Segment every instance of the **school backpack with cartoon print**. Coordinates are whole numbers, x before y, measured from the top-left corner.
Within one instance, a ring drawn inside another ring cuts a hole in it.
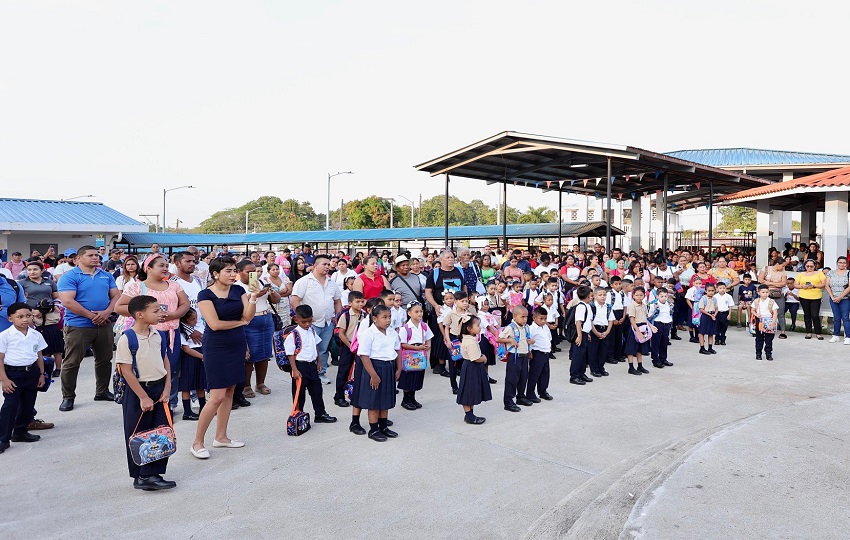
[[[291,372],[292,368],[287,354],[285,350],[285,344],[286,340],[290,334],[294,334],[293,338],[295,343],[295,350],[293,354],[296,356],[301,352],[302,346],[302,341],[300,333],[296,331],[298,324],[291,324],[278,331],[274,332],[273,337],[273,346],[276,362],[279,368],[286,372]],[[311,326],[310,331],[315,332]]]
[[[696,290],[694,295],[693,306],[691,317],[691,322],[694,327],[699,327],[701,313],[699,309],[699,303],[702,298],[704,294],[704,290],[700,288]]]

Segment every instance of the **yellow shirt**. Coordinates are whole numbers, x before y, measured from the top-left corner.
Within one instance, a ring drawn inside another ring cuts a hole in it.
[[[813,285],[823,285],[825,282],[825,275],[820,271],[815,271],[810,275],[804,272],[799,273],[796,279],[798,296],[802,299],[813,300],[821,299],[823,295],[823,288],[813,288],[807,289],[802,287],[807,283],[811,283]]]

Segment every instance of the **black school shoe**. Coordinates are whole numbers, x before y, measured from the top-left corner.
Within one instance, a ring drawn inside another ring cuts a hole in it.
[[[41,436],[32,434],[28,432],[24,432],[17,435],[12,435],[11,442],[24,443],[30,443],[39,441],[41,438]]]
[[[593,382],[594,379],[590,377],[585,374],[582,374],[580,378],[587,383]]]
[[[240,407],[247,407],[251,405],[251,403],[248,399],[241,395],[234,395],[233,400],[234,403]]]
[[[136,489],[140,489],[146,491],[155,491],[176,488],[176,482],[164,480],[160,475],[153,475],[147,478],[139,477],[134,479],[133,487]]]
[[[73,410],[74,406],[74,398],[65,398],[61,403],[59,409],[60,411],[65,412]]]
[[[541,403],[541,399],[535,396],[536,397],[528,397],[527,395],[526,399],[534,403]]]
[[[478,425],[482,424],[487,420],[483,417],[480,417],[474,416],[470,419],[465,417],[464,419],[465,423],[474,425]]]
[[[766,358],[768,361],[772,361],[775,359],[771,356],[773,355],[767,355]],[[14,442],[14,439],[13,440]]]
[[[352,423],[349,427],[349,431],[356,435],[364,435],[366,434],[366,430],[358,423]]]
[[[333,423],[337,422],[337,418],[330,415],[326,412],[321,415],[317,415],[314,419],[314,423]]]
[[[334,399],[334,404],[339,407],[348,407],[351,405],[350,404],[347,400],[343,399]]]
[[[508,404],[505,404],[504,409],[511,412],[520,412],[522,409],[514,403],[512,402]]]
[[[655,368],[662,369],[663,369],[664,365],[665,364],[655,361],[653,361],[652,364]]]
[[[569,382],[572,384],[579,385],[584,385],[587,383],[581,378],[570,378]]]
[[[638,375],[642,375],[642,373],[636,369],[634,368],[632,364],[630,364],[629,367],[628,372],[629,374]]]
[[[669,362],[666,360],[662,361],[661,360],[661,364],[663,364],[665,366],[670,367],[668,366],[673,366],[674,364]]]
[[[389,438],[397,438],[398,434],[392,430],[388,428],[383,428],[381,431],[382,434]]]
[[[548,355],[548,358],[551,359],[556,359],[556,357],[554,353],[550,352]]]
[[[517,398],[516,402],[518,405],[527,406],[532,406],[533,402],[523,397],[519,397],[521,398]]]
[[[368,433],[368,438],[373,440],[377,442],[386,442],[388,439],[386,435],[380,430],[375,430],[377,431],[372,431]]]
[[[553,396],[552,396],[547,392],[543,392],[539,394],[539,396],[540,398],[548,401],[553,400]]]
[[[669,338],[672,340],[682,340],[682,338],[677,335],[673,335]]]
[[[493,377],[488,377],[488,380],[489,384],[495,384],[497,383],[496,379],[492,378]]]
[[[192,412],[188,412],[183,414],[182,419],[188,421],[195,421],[199,420],[199,415]]]
[[[94,401],[114,401],[114,396],[111,392],[107,391],[95,395],[94,397]]]
[[[417,409],[417,408],[414,403],[408,402],[403,402],[400,406],[406,410],[412,411]]]
[[[638,364],[637,371],[643,374],[647,374],[650,372],[644,368],[642,364]]]
[[[762,356],[759,354],[757,354],[755,358],[758,361],[762,360]]]
[[[424,406],[423,405],[414,399],[410,402],[415,406],[416,409],[420,409]]]

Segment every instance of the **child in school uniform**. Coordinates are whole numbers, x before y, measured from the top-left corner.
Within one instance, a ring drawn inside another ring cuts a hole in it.
[[[355,374],[355,387],[354,406],[367,410],[370,427],[368,437],[377,442],[385,442],[389,438],[394,438],[399,435],[388,427],[387,421],[389,409],[393,408],[396,402],[395,391],[395,380],[401,375],[400,344],[399,335],[390,328],[391,320],[390,308],[379,304],[371,312],[372,323],[362,334],[358,334],[359,347],[358,352],[363,367],[358,380]]]
[[[314,423],[335,423],[338,419],[327,413],[322,396],[322,384],[319,374],[322,365],[318,361],[318,338],[312,325],[313,319],[313,312],[311,307],[305,304],[300,304],[295,310],[295,319],[296,329],[285,338],[284,349],[290,361],[292,382],[292,392],[293,400],[297,400],[297,409],[302,411],[306,400],[306,394],[309,393],[314,410]],[[296,352],[295,331],[300,336],[301,350]],[[304,391],[298,392],[298,379],[301,379],[301,385]]]
[[[398,292],[394,292],[392,298],[393,304],[391,308],[391,319],[392,317],[391,327],[398,332],[405,323],[407,319],[406,315],[407,311],[402,305],[402,295]]]
[[[478,425],[485,423],[485,418],[476,416],[473,410],[474,406],[492,399],[492,395],[486,369],[487,358],[482,354],[478,341],[481,330],[480,320],[476,317],[466,314],[463,318],[461,324],[461,352],[464,359],[462,370],[460,386],[456,402],[462,406],[465,413],[464,421],[469,424]]]
[[[203,354],[202,345],[191,340],[191,336],[196,329],[203,333],[204,325],[198,323],[197,313],[192,307],[180,319],[180,331],[183,337],[181,346],[180,375],[178,383],[184,410],[183,420],[192,421],[198,421],[200,412],[206,404],[206,376],[203,361]],[[200,409],[198,414],[193,412],[191,406],[191,391],[196,391]]]
[[[717,329],[717,303],[714,297],[716,290],[715,285],[710,283],[705,286],[705,294],[698,301],[697,306],[700,313],[700,323],[698,329],[699,334],[700,354],[717,354],[713,347]]]
[[[349,343],[349,350],[352,354],[353,371],[349,368],[349,373],[354,377],[346,380],[359,381],[362,373],[363,367],[358,354],[356,351],[351,350],[351,344],[356,334],[358,336],[364,333],[372,325],[371,313],[375,307],[384,304],[380,297],[375,297],[366,301],[361,313],[359,322]],[[364,435],[367,433],[360,423],[360,419],[361,409],[355,404],[358,391],[357,385],[354,384],[351,402],[352,410],[352,419],[349,427],[349,431],[356,435]],[[344,392],[345,382],[339,394],[344,397]],[[387,425],[392,425],[390,421]]]
[[[769,287],[763,284],[758,287],[758,297],[752,302],[751,309],[752,322],[755,334],[756,360],[762,360],[762,351],[763,349],[768,361],[773,361],[773,344],[778,318],[778,305],[773,299],[769,298]]]
[[[675,328],[673,324],[674,304],[666,288],[661,288],[656,294],[656,301],[649,306],[649,321],[657,328],[657,332],[653,333],[650,345],[652,362],[655,368],[660,368],[674,365],[667,360],[667,354],[669,343],[669,337],[671,328]]]
[[[349,402],[345,399],[344,390],[346,384],[352,377],[352,371],[354,367],[354,356],[351,350],[351,342],[356,334],[359,323],[364,318],[363,309],[366,302],[363,293],[359,291],[350,291],[348,296],[349,308],[343,310],[338,318],[336,329],[340,344],[340,351],[339,364],[335,384],[334,404],[340,407],[346,407],[350,406]]]
[[[650,354],[650,339],[638,341],[637,334],[641,334],[645,338],[647,328],[651,333],[658,332],[656,328],[649,323],[647,307],[644,303],[645,291],[642,287],[635,287],[632,296],[632,301],[628,306],[626,311],[630,321],[630,327],[625,338],[625,351],[629,365],[628,374],[638,375],[650,373],[642,366],[642,356]],[[637,367],[633,364],[636,359]]]
[[[541,294],[539,277],[533,276],[530,281],[527,288],[523,292],[523,305],[530,310],[534,308],[536,299]]]
[[[133,461],[127,441],[137,432],[149,430],[170,423],[167,410],[171,384],[169,359],[163,346],[163,335],[154,327],[159,323],[161,311],[158,299],[147,295],[140,295],[131,299],[128,304],[128,310],[135,320],[132,329],[137,338],[139,347],[135,356],[136,370],[132,369],[133,359],[126,332],[119,338],[115,355],[117,367],[127,386],[122,402],[124,429],[124,444],[130,477],[134,478],[134,488],[149,491],[169,489],[176,487],[176,482],[163,479],[168,463],[168,457],[140,466]]]
[[[685,294],[685,298],[689,311],[687,318],[687,326],[689,330],[690,340],[691,343],[701,343],[699,336],[699,322],[701,322],[701,316],[695,324],[695,305],[698,311],[698,305],[705,292],[703,285],[702,279],[696,276]]]
[[[717,305],[717,334],[716,343],[722,346],[726,346],[726,340],[729,323],[729,315],[734,306],[734,300],[731,294],[727,293],[727,287],[726,283],[721,281],[717,285],[717,293],[714,297]]]
[[[523,306],[516,306],[512,312],[512,322],[501,330],[497,342],[507,345],[507,361],[503,399],[505,410],[518,413],[521,409],[516,405],[530,406],[534,403],[524,397],[527,384],[530,351],[530,347],[534,342],[530,335],[530,329],[527,324],[528,318],[528,312]]]
[[[488,380],[490,384],[494,384],[498,381],[489,376],[489,370],[490,366],[496,365],[496,341],[501,329],[501,317],[491,312],[488,296],[482,296],[477,298],[478,312],[478,317],[482,326],[481,339],[479,339],[479,345],[487,360],[485,368],[488,373]]]
[[[672,310],[676,315],[676,306],[681,305],[680,299],[683,289],[681,283],[675,278],[670,277],[667,281],[668,301],[671,305]],[[678,336],[678,328],[675,322],[675,317],[670,330],[670,340],[681,340],[682,338]]]
[[[738,288],[738,308],[737,312],[738,326],[742,328],[746,326],[747,321],[751,320],[751,304],[758,296],[758,292],[756,287],[752,282],[752,276],[749,272],[742,275],[742,282]]]
[[[554,352],[559,352],[562,350],[555,345],[561,340],[558,333],[558,326],[559,314],[556,308],[554,298],[550,292],[543,293],[543,304],[534,309],[542,308],[547,314],[545,325],[550,331],[550,341],[549,339],[550,349],[548,355],[548,359],[556,359]]]
[[[564,315],[564,296],[560,289],[559,279],[556,277],[552,277],[547,280],[545,289],[537,297],[534,302],[534,307],[542,306],[546,307],[548,316],[547,321],[551,329],[554,322],[554,331],[551,337],[552,352],[560,352],[561,349],[556,346],[561,342],[560,335],[561,322]],[[551,295],[552,301],[548,305],[545,300],[547,295]]]
[[[608,364],[615,364],[625,361],[625,355],[623,351],[624,343],[624,332],[627,327],[624,301],[626,297],[625,293],[622,289],[622,279],[617,276],[612,276],[610,282],[610,289],[607,294],[606,303],[611,307],[614,320],[609,338],[608,359]]]
[[[533,311],[533,321],[530,327],[531,338],[534,342],[531,346],[531,356],[529,364],[529,372],[525,397],[534,403],[540,403],[541,399],[549,401],[554,398],[547,392],[550,379],[551,330],[547,322],[548,313],[545,308],[538,306]]]
[[[440,339],[434,340],[431,351],[432,373],[446,377],[450,377],[450,372],[446,369],[446,365],[451,363],[451,353],[445,342],[444,336],[442,336],[443,324],[447,315],[454,310],[455,298],[455,293],[446,289],[443,293],[443,303],[437,316],[437,328],[441,334]]]
[[[9,442],[26,443],[39,441],[41,437],[28,432],[27,427],[32,421],[38,389],[44,386],[46,377],[42,351],[47,348],[47,343],[41,333],[31,328],[33,318],[32,309],[24,302],[14,302],[7,309],[8,319],[13,325],[0,333],[0,379],[4,400],[0,413],[0,455],[12,446]]]
[[[421,303],[413,301],[407,304],[407,322],[399,329],[398,333],[402,350],[413,350],[424,351],[426,355],[429,350],[433,333],[423,321],[424,310]],[[409,410],[415,410],[423,407],[415,398],[415,392],[421,390],[424,384],[424,371],[402,371],[397,384],[398,389],[403,391],[402,408]]]
[[[447,349],[447,358],[446,360],[449,365],[449,371],[451,382],[451,386],[453,394],[458,394],[458,386],[457,377],[461,374],[463,362],[463,358],[453,361],[451,357],[452,341],[460,341],[460,331],[461,321],[465,315],[469,315],[469,302],[467,293],[459,291],[454,294],[454,309],[444,316],[442,324],[443,341]]]
[[[592,322],[588,342],[588,364],[589,362],[592,377],[601,377],[609,375],[604,366],[608,356],[608,350],[611,339],[610,334],[613,327],[614,318],[613,309],[608,306],[606,299],[608,293],[607,289],[599,288],[594,293],[594,299],[590,306],[590,314]]]
[[[594,380],[586,375],[586,369],[589,362],[589,344],[592,325],[592,317],[589,303],[591,299],[592,291],[588,285],[581,285],[576,288],[574,297],[575,307],[575,322],[577,333],[577,340],[571,344],[570,353],[570,384],[583,385]]]

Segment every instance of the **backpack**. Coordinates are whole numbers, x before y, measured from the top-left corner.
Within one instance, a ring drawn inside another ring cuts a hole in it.
[[[281,370],[287,372],[291,372],[292,368],[287,354],[285,350],[285,342],[290,334],[294,334],[293,338],[295,345],[295,350],[293,355],[296,356],[302,351],[302,340],[299,332],[296,331],[298,324],[291,324],[278,331],[274,332],[273,337],[273,345],[276,363]],[[311,326],[310,331],[316,333]]]
[[[511,321],[510,326],[513,332],[514,337],[515,341],[519,342],[520,338],[520,330],[517,324]],[[507,361],[507,358],[512,351],[513,353],[516,348],[512,346],[506,346],[505,355],[502,361]],[[530,331],[527,324],[525,327],[526,340],[530,339]]]
[[[121,404],[128,387],[125,379],[120,372],[120,364],[116,364],[115,371],[112,378],[114,399],[116,403]],[[128,346],[132,359],[132,367],[135,377],[139,377],[137,366],[136,356],[139,348],[138,336],[131,327],[123,332],[127,339]],[[168,335],[162,331],[158,331],[161,338],[161,356],[164,358],[167,352]]]
[[[16,296],[16,300],[17,302],[17,298],[20,294],[20,286],[16,280],[8,278],[4,276],[4,278],[12,288],[14,291]]]
[[[595,319],[596,313],[596,306],[594,301],[590,304],[591,314],[592,312],[591,320]],[[608,304],[606,304],[607,310],[606,320],[610,319],[611,314],[613,309],[612,305]]]
[[[340,317],[345,318],[346,324],[346,330],[350,323],[350,306],[342,309],[342,311],[338,314],[337,319],[338,321]],[[335,326],[334,330],[334,334],[338,335],[340,332],[340,328]]]
[[[583,301],[569,308],[566,313],[565,320],[565,333],[567,341],[574,345],[578,338],[578,331],[576,327],[576,311],[578,306],[583,305]]]

